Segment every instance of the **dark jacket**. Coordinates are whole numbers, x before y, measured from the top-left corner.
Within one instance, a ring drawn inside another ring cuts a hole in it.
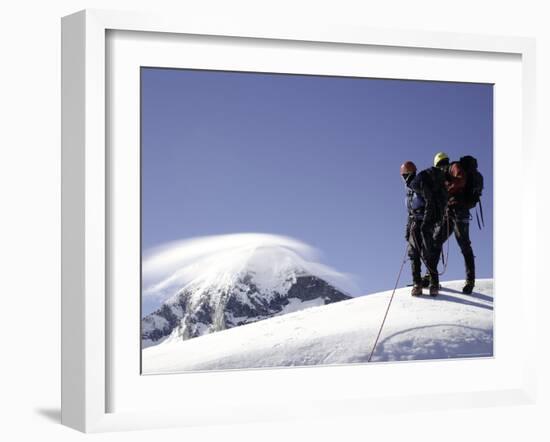
[[[446,209],[448,197],[448,193],[445,181],[445,174],[441,169],[434,167],[420,171],[412,181],[409,186],[411,190],[421,196],[425,202],[424,217],[423,222],[433,225],[442,220]]]

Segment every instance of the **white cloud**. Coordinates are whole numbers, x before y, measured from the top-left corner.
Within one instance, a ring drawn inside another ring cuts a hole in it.
[[[167,298],[187,284],[198,278],[216,278],[237,273],[245,267],[253,267],[257,273],[272,273],[282,266],[295,266],[324,279],[344,290],[350,291],[356,288],[351,277],[320,263],[320,253],[316,249],[301,241],[289,237],[270,234],[248,233],[232,234],[200,237],[171,242],[147,251],[143,256],[142,271],[144,295]]]

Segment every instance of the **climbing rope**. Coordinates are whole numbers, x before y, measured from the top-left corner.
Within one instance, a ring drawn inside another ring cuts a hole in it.
[[[375,341],[370,355],[367,362],[371,362],[371,359],[374,353],[379,339],[387,317],[392,301],[399,282],[400,278],[404,265],[407,260],[408,243],[407,244],[399,272],[389,302],[387,306],[386,311]]]
[[[407,256],[408,248],[409,244],[407,243],[402,261],[397,277],[391,296],[386,309],[385,314],[372,349],[369,357],[367,362],[371,362],[373,356],[380,337],[394,297],[395,292],[399,283],[400,278],[404,265],[407,261]],[[449,218],[447,216],[447,250],[446,257],[442,259],[444,262],[444,266],[442,272],[437,274],[441,275],[444,274],[447,268],[448,258],[450,245],[449,236]],[[422,261],[428,270],[430,270],[422,255],[421,250],[422,250],[418,245],[417,239],[414,234],[414,229],[410,229],[413,230],[411,233],[412,234],[413,240],[415,246],[419,252],[420,257]]]

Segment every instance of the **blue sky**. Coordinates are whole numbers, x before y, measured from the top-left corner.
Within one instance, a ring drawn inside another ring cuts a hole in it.
[[[403,183],[399,175],[399,166],[406,160],[413,160],[419,168],[429,167],[436,152],[443,150],[454,160],[466,154],[477,156],[486,184],[483,200],[486,227],[479,232],[474,214],[471,231],[478,277],[492,277],[493,129],[493,85],[418,81],[141,68],[142,122],[142,246],[144,251],[167,241],[209,235],[245,232],[275,233],[294,237],[323,251],[323,262],[341,271],[355,274],[361,295],[393,287],[405,248],[404,229],[406,218]],[[464,279],[463,260],[453,236],[448,268],[442,279]],[[408,264],[402,283],[411,282]]]

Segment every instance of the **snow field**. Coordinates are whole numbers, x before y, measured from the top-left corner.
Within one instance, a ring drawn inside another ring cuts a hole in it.
[[[327,305],[319,306],[179,342],[165,342],[143,350],[143,374],[179,372],[192,370],[237,369],[355,363],[367,362],[392,292],[388,291]],[[477,280],[473,295],[461,294],[462,281],[442,282],[443,287],[438,297],[410,297],[410,287],[398,288],[373,358],[373,362],[468,357],[492,356],[493,340],[493,280]]]

